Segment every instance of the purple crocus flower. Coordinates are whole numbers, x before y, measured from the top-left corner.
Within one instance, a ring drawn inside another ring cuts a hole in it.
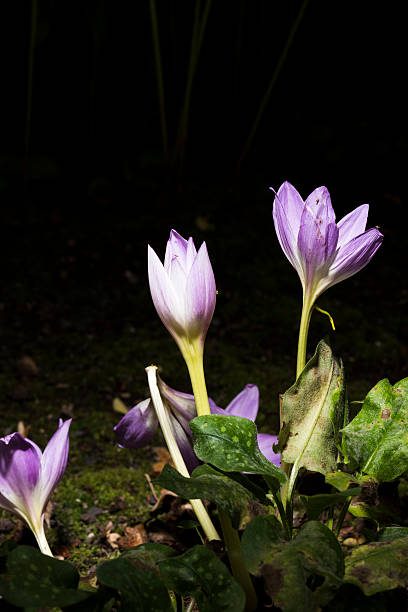
[[[192,343],[198,340],[202,346],[215,309],[216,295],[216,289],[214,276],[205,243],[203,243],[197,253],[192,237],[186,240],[174,230],[171,230],[165,254],[164,266],[152,248],[148,246],[148,271],[150,288],[153,301],[158,314],[164,324],[179,346],[184,356],[186,342]]]
[[[195,401],[193,395],[177,391],[169,387],[158,376],[158,386],[165,405],[168,410],[168,414],[175,438],[188,468],[190,472],[199,464],[198,460],[193,450],[189,425],[190,420],[197,416]],[[147,399],[139,403],[126,414],[114,429],[119,446],[130,448],[139,448],[147,444],[157,430],[158,422],[151,399]],[[225,410],[219,407],[209,398],[211,414],[227,414],[244,417],[254,421],[258,413],[259,393],[257,386],[248,384],[230,403]],[[267,459],[276,465],[280,466],[280,456],[273,452],[272,447],[277,441],[277,436],[266,434],[258,434],[258,445]]]
[[[192,448],[191,439],[191,431],[188,425],[191,419],[197,416],[194,396],[174,390],[170,387],[158,376],[158,387],[167,411],[168,419],[174,435],[187,467],[190,472],[199,464],[198,460]],[[129,448],[140,448],[147,445],[157,431],[158,421],[152,400],[148,398],[140,402],[129,411],[114,428],[116,438],[120,447]]]
[[[48,443],[43,453],[33,441],[23,437],[17,432],[0,439],[0,507],[9,510],[24,519],[33,532],[35,536],[41,551],[45,554],[52,555],[45,537],[43,521],[46,506],[52,492],[64,474],[67,462],[69,446],[68,432],[72,419],[63,422],[60,418],[58,428]]]
[[[383,236],[376,227],[366,230],[366,226],[369,204],[363,204],[344,217],[337,224],[328,189],[324,187],[316,188],[304,202],[297,190],[288,182],[284,182],[276,194],[273,207],[273,216],[276,232],[283,251],[296,270],[302,283],[304,295],[311,304],[328,288],[355,274],[367,265],[382,243]]]

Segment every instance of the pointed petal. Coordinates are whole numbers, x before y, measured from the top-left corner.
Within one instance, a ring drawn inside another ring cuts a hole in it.
[[[305,204],[312,216],[325,228],[330,224],[335,222],[335,213],[332,206],[330,194],[327,188],[322,186],[315,189],[307,198]]]
[[[35,516],[38,512],[35,491],[40,479],[41,467],[41,451],[37,445],[28,439],[23,438],[20,434],[15,433],[0,440],[0,506],[17,513],[24,517]]]
[[[342,218],[338,223],[339,232],[338,247],[342,247],[355,237],[365,232],[369,208],[369,204],[363,204]]]
[[[174,256],[170,263],[168,268],[166,271],[172,285],[177,296],[184,296],[186,289],[187,276],[185,269],[180,260],[177,256]]]
[[[327,275],[330,266],[335,256],[336,249],[338,238],[338,229],[335,223],[330,223],[325,227],[323,222],[320,226],[319,220],[312,217],[307,209],[305,209],[302,219],[298,240],[298,247],[302,257],[302,263],[304,274],[305,286],[311,288],[323,277]]]
[[[178,446],[188,469],[190,473],[199,465],[198,459],[193,450],[192,445],[189,438],[183,428],[177,420],[171,414],[171,418],[169,419],[173,432],[175,438]]]
[[[325,287],[331,286],[355,274],[367,265],[381,245],[384,236],[375,228],[371,228],[359,236],[354,238],[339,250],[330,269],[328,281]]]
[[[184,305],[181,297],[177,295],[166,271],[153,249],[149,245],[148,250],[148,270],[149,282],[152,299],[158,314],[164,324],[168,330],[173,336],[184,335],[185,324]]]
[[[272,463],[278,467],[280,467],[281,463],[281,458],[280,454],[276,454],[273,450],[273,445],[277,443],[278,439],[277,435],[263,434],[258,434],[257,439],[259,448],[264,456]]]
[[[225,410],[226,414],[243,417],[255,422],[259,405],[259,390],[257,386],[253,384],[247,384],[244,388],[230,403]]]
[[[125,448],[139,448],[145,446],[151,439],[157,430],[158,422],[157,417],[150,398],[139,403],[130,410],[120,421],[114,428],[117,441],[119,446]]]
[[[302,215],[304,207],[304,203],[296,189],[290,183],[285,182],[280,188],[275,198],[273,208],[273,217],[275,229],[281,247],[288,259],[297,271],[301,279],[303,273],[301,265],[297,246],[298,234]]]
[[[193,238],[190,237],[188,241],[187,247],[186,262],[186,273],[188,274],[192,266],[194,261],[197,254],[197,252],[194,243]]]
[[[167,244],[165,258],[165,262],[164,266],[166,271],[168,272],[170,263],[174,258],[177,258],[186,273],[186,262],[187,258],[188,242],[177,232],[173,228],[170,233],[170,236]]]
[[[162,396],[170,405],[172,410],[182,417],[188,424],[191,419],[196,418],[197,414],[194,395],[193,395],[175,390],[170,387],[158,376],[158,387]]]
[[[187,278],[185,301],[185,311],[188,318],[187,327],[189,336],[193,338],[199,336],[204,337],[207,331],[214,313],[216,298],[216,289],[215,280],[211,264],[209,258],[205,242],[204,241],[198,252]]]
[[[42,469],[41,474],[41,498],[45,507],[45,505],[52,491],[61,479],[65,471],[68,457],[69,447],[69,436],[68,438],[69,429],[72,419],[69,419],[64,422],[60,421],[59,426],[57,430],[49,441],[43,453],[41,464]]]

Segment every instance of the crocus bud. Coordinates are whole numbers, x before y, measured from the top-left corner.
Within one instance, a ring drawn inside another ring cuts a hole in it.
[[[203,346],[205,337],[214,312],[216,299],[216,289],[214,275],[204,242],[197,253],[192,237],[187,241],[174,230],[171,230],[163,265],[152,248],[148,247],[148,269],[150,289],[154,305],[160,318],[177,343],[184,354],[186,342],[194,345],[197,341]]]
[[[368,264],[382,243],[383,235],[375,228],[365,230],[366,226],[369,204],[363,204],[347,215],[337,223],[328,190],[324,187],[316,188],[304,202],[294,186],[285,181],[276,194],[273,207],[273,215],[276,233],[283,251],[298,273],[303,287],[305,297],[311,305],[328,288],[355,274]]]
[[[48,443],[43,453],[35,443],[16,432],[0,439],[0,507],[9,510],[24,519],[33,532],[41,550],[45,554],[52,555],[45,537],[43,521],[46,506],[52,492],[64,474],[67,462],[69,446],[68,433],[72,418],[64,422],[60,419],[58,428]]]

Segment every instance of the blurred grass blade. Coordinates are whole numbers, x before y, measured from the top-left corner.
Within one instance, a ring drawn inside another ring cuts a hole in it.
[[[168,135],[167,122],[165,108],[165,103],[164,86],[162,66],[158,23],[156,5],[155,0],[149,0],[151,20],[153,45],[155,64],[155,69],[157,84],[159,103],[159,107],[161,128],[164,163],[166,167],[169,161],[168,146]]]
[[[237,163],[237,169],[239,170],[251,146],[259,124],[270,97],[272,91],[287,57],[290,48],[292,44],[297,30],[300,24],[308,4],[309,0],[304,0],[294,21],[290,30],[287,38],[279,58],[277,62],[271,79],[267,89],[262,99],[256,116],[244,146],[240,157]]]

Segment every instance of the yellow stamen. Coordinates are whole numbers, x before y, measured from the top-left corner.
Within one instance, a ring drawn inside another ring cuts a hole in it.
[[[315,309],[320,312],[328,316],[333,330],[335,331],[335,327],[333,318],[332,317],[329,312],[326,311],[322,309],[317,306],[315,306]]]

